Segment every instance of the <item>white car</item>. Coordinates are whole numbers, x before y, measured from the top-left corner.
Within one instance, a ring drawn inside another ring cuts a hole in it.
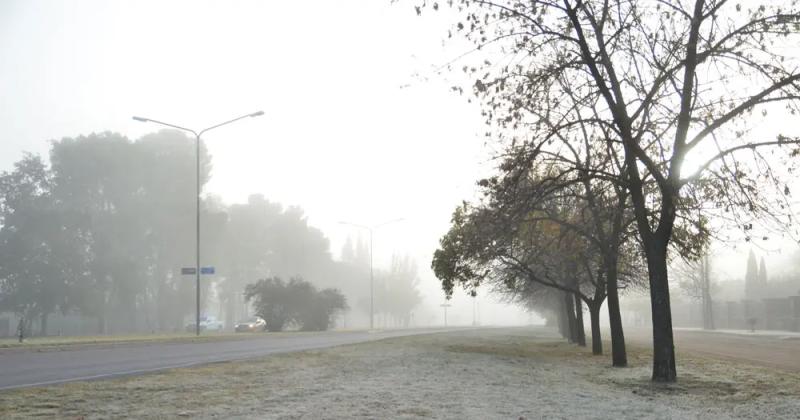
[[[235,325],[235,332],[260,332],[266,330],[266,325],[265,321],[260,317],[256,316],[249,319],[240,322]]]
[[[203,316],[200,320],[200,331],[222,331],[224,327],[223,323],[213,316]],[[187,331],[195,331],[195,323],[191,323],[186,326]]]

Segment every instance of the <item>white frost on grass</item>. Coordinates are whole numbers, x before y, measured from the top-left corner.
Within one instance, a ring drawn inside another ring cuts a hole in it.
[[[272,356],[257,360],[218,364],[137,377],[0,393],[0,417],[46,415],[97,418],[119,417],[264,418],[339,418],[568,419],[633,419],[800,418],[800,382],[797,375],[784,376],[764,368],[743,366],[732,370],[729,363],[711,358],[688,358],[680,365],[681,381],[668,387],[649,383],[649,352],[631,350],[632,368],[617,369],[609,367],[608,356],[594,357],[588,350],[569,345],[543,329],[486,329],[398,338],[322,350]]]

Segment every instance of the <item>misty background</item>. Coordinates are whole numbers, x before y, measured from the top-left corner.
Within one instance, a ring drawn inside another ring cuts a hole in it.
[[[203,137],[213,166],[203,196],[230,205],[247,203],[250,196],[258,193],[271,203],[301,208],[309,226],[316,228],[330,241],[331,258],[338,260],[346,241],[367,241],[366,233],[339,223],[341,220],[370,226],[401,217],[405,220],[376,230],[374,240],[375,269],[390,270],[393,256],[411,258],[418,268],[421,323],[441,323],[443,295],[429,268],[430,257],[447,225],[453,207],[473,190],[473,184],[488,156],[478,135],[477,109],[449,93],[447,82],[416,75],[427,72],[446,55],[430,35],[439,36],[435,21],[418,19],[412,7],[371,1],[325,2],[310,4],[261,2],[33,2],[13,1],[0,4],[0,106],[0,170],[10,171],[25,151],[48,158],[52,141],[105,132],[117,133],[133,141],[160,131],[160,127],[132,121],[134,114],[191,127],[203,128],[246,112],[263,109],[266,116],[210,132]],[[513,307],[494,304],[480,296],[480,315],[483,323],[526,323],[530,317]],[[448,315],[450,323],[472,323],[472,301],[458,295]],[[368,288],[368,276],[349,280]],[[352,311],[364,315],[354,298],[350,298]],[[190,257],[194,238],[186,237],[186,251]],[[185,197],[192,206],[192,188],[189,184]],[[216,265],[207,253],[202,265]],[[189,158],[187,176],[193,177],[192,162]],[[190,230],[194,219],[184,220]],[[183,265],[194,265],[189,257]]]
[[[230,210],[260,203],[307,227],[322,254],[328,252],[331,261],[358,261],[360,269],[340,276],[305,265],[296,269],[272,265],[270,271],[287,277],[298,273],[319,287],[341,287],[348,295],[354,325],[366,326],[366,313],[361,303],[370,281],[362,265],[367,234],[339,221],[371,226],[399,218],[404,219],[375,230],[373,263],[378,271],[389,274],[399,258],[415,266],[421,300],[415,311],[417,325],[441,325],[443,294],[429,267],[432,253],[449,224],[453,208],[475,194],[474,182],[493,168],[491,148],[485,145],[479,107],[450,92],[451,82],[436,71],[469,49],[457,42],[442,43],[446,17],[418,17],[411,4],[369,0],[336,2],[86,1],[7,1],[0,3],[0,154],[0,171],[11,171],[28,151],[48,163],[53,143],[100,133],[128,142],[152,141],[166,144],[190,140],[158,127],[133,121],[130,116],[139,115],[198,129],[262,108],[266,116],[209,132],[204,138],[210,164],[204,195],[206,209]],[[788,238],[772,237],[769,241],[719,245],[712,251],[717,282],[723,285],[721,299],[741,300],[748,254],[752,249],[764,259],[772,278],[795,278],[799,248]],[[188,206],[189,217],[179,216],[164,229],[175,229],[173,248],[185,246],[185,255],[175,257],[174,264],[193,266],[193,155],[188,150],[185,165],[184,195],[172,197]],[[482,324],[517,324],[540,321],[518,308],[500,303],[483,293],[477,299]],[[472,324],[473,301],[461,291],[455,295],[447,319],[452,324]],[[201,264],[225,267],[224,258],[214,256],[213,218],[203,213],[204,253]],[[215,316],[226,317],[221,307],[207,307]],[[90,156],[77,154],[75,165]],[[219,279],[233,275],[220,269]],[[185,284],[190,300],[192,284]],[[342,255],[352,247],[355,255]],[[156,206],[142,211],[159,212]]]

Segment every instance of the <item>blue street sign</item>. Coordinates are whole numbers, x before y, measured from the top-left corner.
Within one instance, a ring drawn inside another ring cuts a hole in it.
[[[195,275],[196,273],[196,268],[194,267],[185,267],[181,269],[181,274],[184,275]]]
[[[211,266],[207,267],[201,267],[201,274],[207,275],[211,275],[215,274],[215,267]]]

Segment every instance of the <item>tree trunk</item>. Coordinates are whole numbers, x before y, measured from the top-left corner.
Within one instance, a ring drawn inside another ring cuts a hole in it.
[[[24,330],[27,336],[33,336],[33,325],[34,315],[32,315],[24,318]]]
[[[607,298],[612,350],[612,365],[615,367],[627,367],[627,358],[625,340],[620,312],[617,277],[616,263],[615,261],[607,274]]]
[[[703,312],[703,325],[704,329],[714,330],[713,311],[713,306],[710,291],[710,266],[708,260],[708,256],[707,254],[702,257],[701,263],[702,271],[702,290]]]
[[[586,347],[586,339],[583,318],[583,308],[581,299],[577,295],[573,295],[575,303],[576,323],[576,341],[579,346]]]
[[[105,310],[103,309],[101,314],[98,316],[97,321],[98,321],[97,326],[98,327],[97,332],[98,335],[104,335],[106,331],[106,319]]]
[[[592,341],[592,353],[595,355],[602,355],[603,351],[602,344],[602,340],[600,328],[600,314],[601,304],[594,304],[592,305],[588,305],[589,307],[591,327]]]
[[[674,382],[677,376],[675,362],[674,344],[671,318],[670,297],[669,293],[666,248],[667,242],[665,238],[654,237],[652,243],[645,246],[648,265],[648,272],[651,300],[653,340],[653,373],[652,380],[659,382]]]
[[[565,310],[567,321],[567,326],[568,338],[571,343],[577,343],[577,324],[573,299],[571,293],[564,293],[563,297],[564,301]]]
[[[710,330],[714,330],[715,328],[713,309],[713,302],[710,293],[708,295],[707,302],[708,310],[707,308],[708,314],[708,327]]]
[[[49,314],[45,312],[41,314],[40,319],[40,336],[46,336],[47,334],[47,327]]]
[[[17,335],[19,343],[21,343],[24,341],[25,333],[25,320],[23,316],[20,316],[17,327]]]
[[[562,338],[569,339],[567,321],[566,307],[562,299],[558,301],[557,307],[555,311],[557,319],[558,330]]]
[[[225,317],[226,329],[231,330],[235,327],[235,323],[237,322],[235,313],[236,305],[236,298],[235,293],[232,291],[228,293],[228,296],[225,303]]]

